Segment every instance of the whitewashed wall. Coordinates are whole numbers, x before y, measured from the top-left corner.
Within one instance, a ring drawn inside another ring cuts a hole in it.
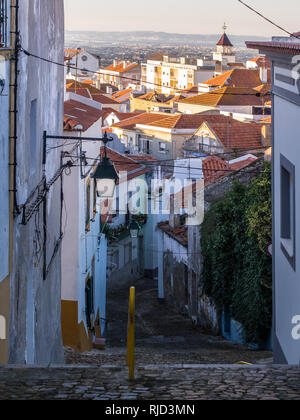
[[[274,98],[274,113],[275,117],[274,126],[274,140],[275,146],[274,151],[274,207],[275,244],[273,244],[273,258],[275,262],[275,293],[276,329],[276,334],[289,364],[298,364],[300,359],[300,340],[294,340],[292,336],[292,318],[296,315],[300,315],[300,248],[299,244],[300,232],[299,214],[300,202],[300,138],[299,129],[300,107],[278,97]],[[280,183],[280,154],[283,154],[291,163],[295,165],[296,193],[295,191],[296,203],[296,271],[293,270],[283,253],[281,249],[280,233]]]
[[[8,169],[9,157],[9,68],[10,70],[9,61],[4,59],[4,57],[0,55],[0,79],[4,80],[5,86],[1,96],[0,97],[0,195],[1,199],[0,214],[0,262],[1,260],[0,269],[0,282],[8,275],[9,267],[9,208],[9,173]]]

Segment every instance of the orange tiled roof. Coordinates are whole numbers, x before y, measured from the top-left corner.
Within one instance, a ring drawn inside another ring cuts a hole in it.
[[[262,148],[262,143],[261,139],[262,133],[262,129],[261,124],[251,122],[251,123],[240,122],[229,117],[224,117],[227,119],[226,123],[222,122],[209,121],[206,122],[207,126],[213,131],[226,150],[228,149],[228,145],[230,150],[238,150],[243,149],[248,150],[252,149],[253,150]],[[229,145],[228,142],[228,133],[229,135]]]
[[[244,88],[253,88],[257,86],[261,85],[260,73],[258,69],[257,70],[245,69],[239,69],[235,68],[220,75],[201,83],[211,87],[222,87],[226,86]]]
[[[205,187],[218,179],[228,175],[229,171],[238,171],[245,168],[250,165],[254,162],[258,160],[258,158],[250,156],[247,158],[238,162],[228,164],[228,162],[223,160],[217,156],[213,155],[202,160],[202,168]],[[188,207],[188,202],[190,195],[195,193],[196,191],[197,184],[194,182],[188,186],[184,188],[173,196],[182,201],[182,207],[183,209]]]
[[[270,92],[271,88],[271,84],[262,84],[254,88],[257,91],[263,94],[265,94],[269,92]]]
[[[250,60],[251,62],[255,62],[256,63],[258,67],[267,68],[271,68],[271,61],[267,60],[265,56],[259,56]]]
[[[170,222],[162,222],[157,225],[159,229],[160,229],[164,232],[169,236],[174,239],[186,248],[188,245],[188,228],[184,226],[182,226],[172,229],[169,223]]]
[[[221,177],[225,175],[228,170],[228,162],[224,161],[218,157],[216,156],[210,156],[202,161],[202,167],[204,180],[206,185]]]
[[[165,114],[163,119],[160,119],[145,123],[140,123],[140,124],[149,126],[149,128],[154,127],[169,129],[184,130],[197,130],[204,122],[208,122],[221,123],[226,124],[228,117],[220,114],[208,115],[201,113],[197,114],[185,114],[169,115]]]
[[[127,179],[129,180],[137,177],[149,172],[149,169],[145,168],[143,165],[138,163],[133,159],[129,156],[123,155],[107,147],[107,155],[111,161],[114,165],[116,170],[118,173],[123,172],[127,172]],[[104,147],[100,147],[100,154],[102,158],[104,151]]]
[[[67,85],[67,92],[74,93],[80,96],[87,97],[85,98],[92,99],[90,94],[88,90],[89,89],[84,88],[80,88],[74,89],[76,88],[69,88]]]
[[[128,61],[124,67],[124,65],[123,61],[121,62],[119,62],[116,66],[112,65],[109,66],[104,69],[106,71],[111,71],[121,73],[123,73],[134,68],[135,67],[139,65],[136,63],[128,63]]]
[[[119,105],[119,103],[113,99],[109,97],[102,94],[91,94],[92,99],[95,101],[105,105]]]
[[[253,89],[247,88],[223,87],[223,88],[214,90],[210,92],[194,96],[178,101],[178,102],[187,104],[207,106],[213,107],[224,106],[229,106],[233,105],[238,106],[261,106],[262,104],[261,98],[259,96],[258,92]]]
[[[79,53],[80,53],[84,50],[80,49],[79,50],[75,49],[72,49],[68,48],[64,50],[65,52],[65,56],[68,57],[72,58],[73,57]]]
[[[155,162],[159,162],[159,160],[149,155],[130,155],[131,156],[129,157],[135,161],[141,162],[148,161]]]
[[[132,89],[126,89],[118,92],[116,92],[111,96],[115,101],[119,102],[122,102],[129,99],[131,93],[135,91]]]
[[[64,103],[64,130],[69,131],[73,131],[76,126],[80,125],[83,127],[83,131],[85,131],[89,128],[101,118],[101,111],[92,107],[86,105],[82,103],[73,100],[69,100]]]
[[[230,169],[234,171],[237,171],[242,169],[248,166],[254,162],[258,160],[258,158],[251,157],[247,157],[249,158],[242,160],[238,162],[232,163],[230,165]]]
[[[137,124],[147,124],[154,121],[158,121],[164,118],[168,118],[168,115],[164,114],[148,113],[144,113],[138,115],[134,117],[129,118],[119,123],[111,125],[113,126],[111,127],[127,129],[129,130],[135,128]]]
[[[89,89],[87,90],[91,93],[98,94],[103,94],[107,92],[98,89],[94,86],[90,84],[73,80],[68,80],[66,86],[69,89],[75,89],[75,87],[78,89]]]
[[[78,89],[72,88],[68,88],[67,86],[67,92],[75,93],[78,95],[82,96],[100,103],[104,105],[119,105],[119,103],[113,99],[101,93],[91,93],[89,89],[87,88],[76,88]],[[89,85],[86,86],[90,87]]]

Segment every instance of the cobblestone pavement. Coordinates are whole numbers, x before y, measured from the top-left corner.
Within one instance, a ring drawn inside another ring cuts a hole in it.
[[[135,282],[136,292],[136,360],[138,365],[158,363],[165,363],[180,364],[184,363],[195,364],[233,364],[240,361],[244,361],[252,363],[272,363],[272,352],[266,351],[258,351],[228,341],[222,338],[211,334],[198,327],[193,326],[190,319],[177,311],[170,303],[160,304],[157,299],[157,285],[153,280],[143,279]],[[96,365],[111,364],[126,365],[126,339],[127,329],[129,286],[108,291],[107,302],[107,317],[109,321],[107,331],[107,347],[105,351],[99,352],[95,351],[82,354],[76,353],[70,349],[66,349],[66,363],[71,364],[92,364]]]
[[[66,361],[67,365],[62,367],[34,368],[0,367],[0,399],[48,399],[127,400],[194,400],[275,399],[300,400],[300,367],[277,367],[272,365],[272,353],[267,351],[257,351],[244,346],[234,344],[192,325],[190,320],[167,303],[163,304],[158,303],[156,285],[147,280],[136,282],[136,379],[129,382],[126,361],[126,337],[129,288],[110,291],[108,295],[108,313],[107,346],[104,351],[96,350],[80,354],[69,348],[65,349]],[[235,365],[239,360],[254,364],[250,366]]]
[[[94,400],[195,400],[255,400],[259,399],[266,400],[300,400],[300,368],[290,367],[256,367],[206,366],[183,367],[161,366],[156,365],[140,368],[134,381],[127,380],[127,369],[116,367],[104,367],[100,368],[79,366],[75,367],[51,368],[26,368],[0,368],[0,400],[9,399],[17,399],[26,400],[30,399],[65,400],[73,399]]]

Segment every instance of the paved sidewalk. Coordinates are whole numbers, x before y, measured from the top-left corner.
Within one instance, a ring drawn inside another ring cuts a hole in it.
[[[128,381],[127,368],[104,366],[100,368],[89,366],[73,366],[46,368],[21,368],[0,367],[0,400],[9,399],[52,399],[115,400],[204,400],[208,399],[217,400],[246,400],[267,399],[300,400],[300,368],[295,367],[227,366],[192,365],[188,366],[158,365],[139,367],[135,381]]]

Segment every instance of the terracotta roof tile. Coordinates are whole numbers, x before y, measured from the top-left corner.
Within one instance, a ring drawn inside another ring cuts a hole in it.
[[[265,68],[271,68],[271,61],[266,59],[266,57],[264,56],[259,56],[250,60],[251,62],[255,62],[256,63],[258,67]]]
[[[262,148],[262,139],[261,141],[262,133],[262,129],[261,124],[252,122],[251,123],[241,122],[228,117],[225,118],[229,118],[226,123],[222,122],[218,122],[212,121],[206,122],[207,126],[213,131],[226,150],[228,149],[228,145],[230,150],[238,150],[243,149],[248,150],[252,149],[253,150]],[[229,135],[229,145],[228,142],[228,133]]]
[[[259,70],[243,69],[239,69],[235,68],[215,77],[204,82],[202,84],[213,87],[222,87],[226,86],[242,88],[253,88],[260,85],[262,83],[260,78],[260,74]]]
[[[128,100],[130,98],[130,94],[135,91],[132,89],[126,89],[115,93],[111,96],[112,98],[113,99],[118,102],[122,102]]]
[[[262,106],[262,101],[257,91],[253,90],[255,89],[245,88],[225,87],[223,88],[214,90],[210,92],[194,96],[178,101],[180,103],[196,105],[208,106],[212,107],[225,106],[229,106],[233,105],[238,106]]]
[[[136,162],[135,160],[128,156],[123,155],[107,147],[107,155],[113,164],[114,164],[115,168],[118,173],[123,172],[127,172],[127,179],[130,180],[137,177],[149,172],[149,169],[144,167],[143,165]],[[102,158],[104,151],[104,147],[100,147],[100,154]]]
[[[202,161],[202,166],[204,179],[205,181],[205,185],[210,183],[219,178],[227,174],[228,168],[228,162],[224,161],[218,157],[214,156],[210,156]]]
[[[64,103],[64,130],[69,131],[73,131],[77,125],[82,125],[84,132],[89,128],[101,118],[101,111],[92,107],[86,105],[82,103],[73,100],[69,100]]]
[[[174,239],[186,248],[188,245],[188,227],[182,226],[172,229],[169,223],[170,222],[162,222],[157,225],[159,229],[160,229],[169,236]]]
[[[121,128],[130,130],[135,128],[137,124],[147,124],[154,121],[158,121],[164,118],[168,118],[168,115],[159,114],[153,113],[144,113],[138,115],[134,117],[129,118],[119,123],[111,125],[113,126],[111,127],[117,128]]]
[[[92,93],[91,96],[93,100],[102,104],[107,105],[115,105],[119,104],[118,102],[111,98],[102,94],[96,94]]]
[[[111,71],[121,73],[123,73],[134,68],[135,67],[139,65],[136,63],[128,63],[128,61],[124,67],[124,65],[123,61],[121,62],[119,62],[116,66],[112,65],[109,66],[104,69],[106,71]]]
[[[280,51],[280,53],[292,55],[299,54],[300,52],[300,39],[299,42],[288,42],[290,41],[284,42],[273,41],[269,42],[246,42],[246,46],[251,49],[270,51]]]
[[[87,89],[91,94],[103,94],[107,92],[98,89],[94,86],[90,84],[73,80],[69,80],[69,83],[67,84],[67,88],[71,89],[75,89],[76,86],[77,90],[81,88],[83,89]]]

